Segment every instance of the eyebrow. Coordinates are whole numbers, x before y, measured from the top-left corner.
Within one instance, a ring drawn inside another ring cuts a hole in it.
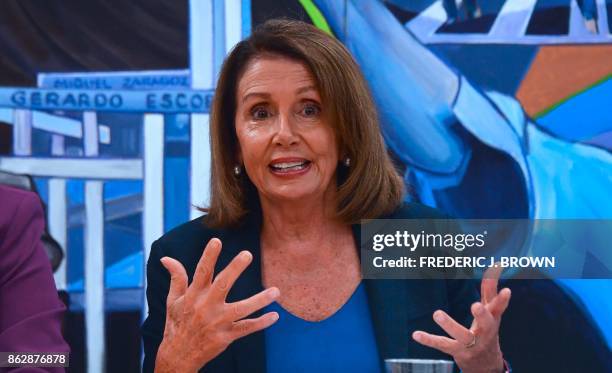
[[[242,101],[243,103],[246,102],[249,97],[259,97],[268,99],[272,96],[271,95],[267,93],[257,92],[254,92],[250,93],[246,94],[248,95],[243,96]]]
[[[311,90],[316,91],[317,91],[316,87],[312,85],[310,85],[308,86],[302,87],[296,90],[296,94],[298,94],[306,92]]]
[[[272,96],[268,93],[262,92],[252,92],[243,96],[242,101],[243,103],[247,101],[248,98],[253,97],[259,97],[267,99],[268,99]],[[308,85],[310,86],[305,86],[297,89],[295,94],[300,94],[311,90],[316,91],[316,87],[312,85]]]

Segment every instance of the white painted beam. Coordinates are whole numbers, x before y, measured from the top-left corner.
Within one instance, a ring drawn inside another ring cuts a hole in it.
[[[225,0],[225,10],[224,14],[225,20],[225,48],[226,54],[230,52],[233,47],[242,39],[242,0]]]
[[[159,114],[145,114],[143,127],[144,137],[144,189],[143,224],[144,263],[146,274],[146,264],[148,260],[152,243],[164,233],[164,197],[163,193],[164,171],[164,116]],[[143,316],[146,316],[148,311],[147,303],[144,301]]]
[[[211,89],[214,85],[213,18],[213,0],[193,0],[189,1],[190,10],[190,64],[193,89]],[[209,196],[210,172],[209,114],[191,114],[190,190],[190,199],[191,205],[201,206],[208,203]],[[194,218],[202,214],[191,206],[190,217]]]
[[[209,114],[191,114],[191,168],[190,179],[191,201],[190,218],[193,219],[203,215],[196,207],[208,206],[210,195],[210,169],[211,155],[209,137]]]
[[[139,180],[143,178],[143,163],[141,159],[98,159],[64,158],[10,157],[0,157],[0,170],[16,173],[28,174],[34,176],[66,178],[101,179],[112,179]]]
[[[88,373],[100,373],[105,372],[105,324],[104,301],[104,236],[103,193],[103,181],[86,181],[85,186],[85,208],[86,212],[85,229],[85,261],[84,265],[85,291],[85,302],[86,306],[85,313],[87,368]]]
[[[30,110],[16,109],[13,113],[13,121],[14,125],[13,134],[13,154],[20,156],[32,155],[32,113]]]
[[[568,34],[570,37],[587,36],[592,35],[587,29],[585,25],[585,20],[582,14],[582,12],[577,3],[576,0],[570,0],[570,5],[569,30]]]
[[[598,30],[600,35],[605,36],[609,36],[610,32],[608,23],[608,19],[609,15],[607,13],[606,0],[596,0]]]
[[[504,4],[496,18],[488,35],[496,38],[521,37],[525,34],[530,19],[537,1],[538,0],[507,0]]]
[[[447,15],[441,0],[437,0],[431,5],[417,16],[407,23],[406,26],[417,38],[423,42],[437,30],[441,26],[447,21]]]
[[[51,236],[58,242],[64,253],[64,257],[54,274],[55,282],[58,290],[65,290],[67,282],[67,260],[68,256],[67,243],[67,212],[66,179],[51,178],[48,182],[49,193],[48,194],[48,226]],[[52,135],[51,152],[53,156],[62,156],[64,153],[64,137],[59,135]]]

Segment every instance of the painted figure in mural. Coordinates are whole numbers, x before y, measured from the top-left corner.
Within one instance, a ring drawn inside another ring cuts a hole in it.
[[[65,307],[59,298],[52,275],[51,264],[41,241],[44,229],[44,217],[41,203],[37,196],[33,193],[10,187],[0,185],[0,258],[0,352],[37,352],[41,353],[58,352],[67,353],[71,350],[62,336],[61,323]],[[64,368],[36,368],[35,371],[63,372]]]
[[[597,25],[598,14],[597,10],[596,1],[594,0],[576,0],[581,9],[581,11],[587,30],[593,34],[597,34],[599,31]]]
[[[476,1],[477,0],[464,0],[462,3],[462,7],[464,8],[466,17],[468,19],[472,19],[477,18],[481,16],[481,10]],[[444,0],[443,3],[444,8],[447,13],[447,24],[455,23],[458,18],[458,12],[457,5],[455,0]]]
[[[471,282],[454,280],[403,281],[362,280],[358,250],[359,219],[380,217],[421,219],[443,217],[440,212],[416,203],[404,202],[404,184],[387,153],[379,129],[376,110],[365,81],[355,61],[342,44],[324,32],[300,21],[269,21],[234,48],[225,61],[218,82],[211,114],[212,190],[209,213],[166,234],[153,245],[147,270],[149,315],[143,326],[145,350],[144,371],[194,371],[204,366],[209,372],[383,371],[382,359],[398,357],[453,358],[464,372],[501,372],[506,370],[499,343],[499,322],[510,301],[510,289],[497,290],[498,269],[482,282],[481,298]],[[450,337],[439,336],[445,331]]]

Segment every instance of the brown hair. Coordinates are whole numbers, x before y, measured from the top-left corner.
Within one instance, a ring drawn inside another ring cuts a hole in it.
[[[234,119],[237,104],[236,93],[239,80],[247,65],[256,57],[271,54],[289,58],[304,63],[310,70],[316,82],[326,111],[329,110],[332,125],[338,139],[339,153],[350,157],[350,167],[339,166],[337,170],[337,217],[348,224],[358,223],[360,219],[375,218],[393,211],[401,204],[404,193],[404,184],[386,151],[380,131],[378,117],[370,92],[358,66],[346,48],[333,37],[309,24],[300,21],[275,19],[266,22],[255,30],[250,37],[238,43],[232,50],[223,63],[213,100],[210,119],[211,164],[211,207],[200,209],[209,213],[204,220],[209,227],[226,227],[236,225],[249,213],[257,208],[259,199],[255,188],[244,171],[238,178],[234,173],[239,146],[235,131]]]

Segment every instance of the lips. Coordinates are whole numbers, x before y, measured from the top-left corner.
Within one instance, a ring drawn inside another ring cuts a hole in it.
[[[277,159],[273,161],[269,164],[269,167],[273,173],[278,174],[291,174],[300,173],[308,169],[311,165],[311,161],[301,158],[284,158],[282,159]]]

